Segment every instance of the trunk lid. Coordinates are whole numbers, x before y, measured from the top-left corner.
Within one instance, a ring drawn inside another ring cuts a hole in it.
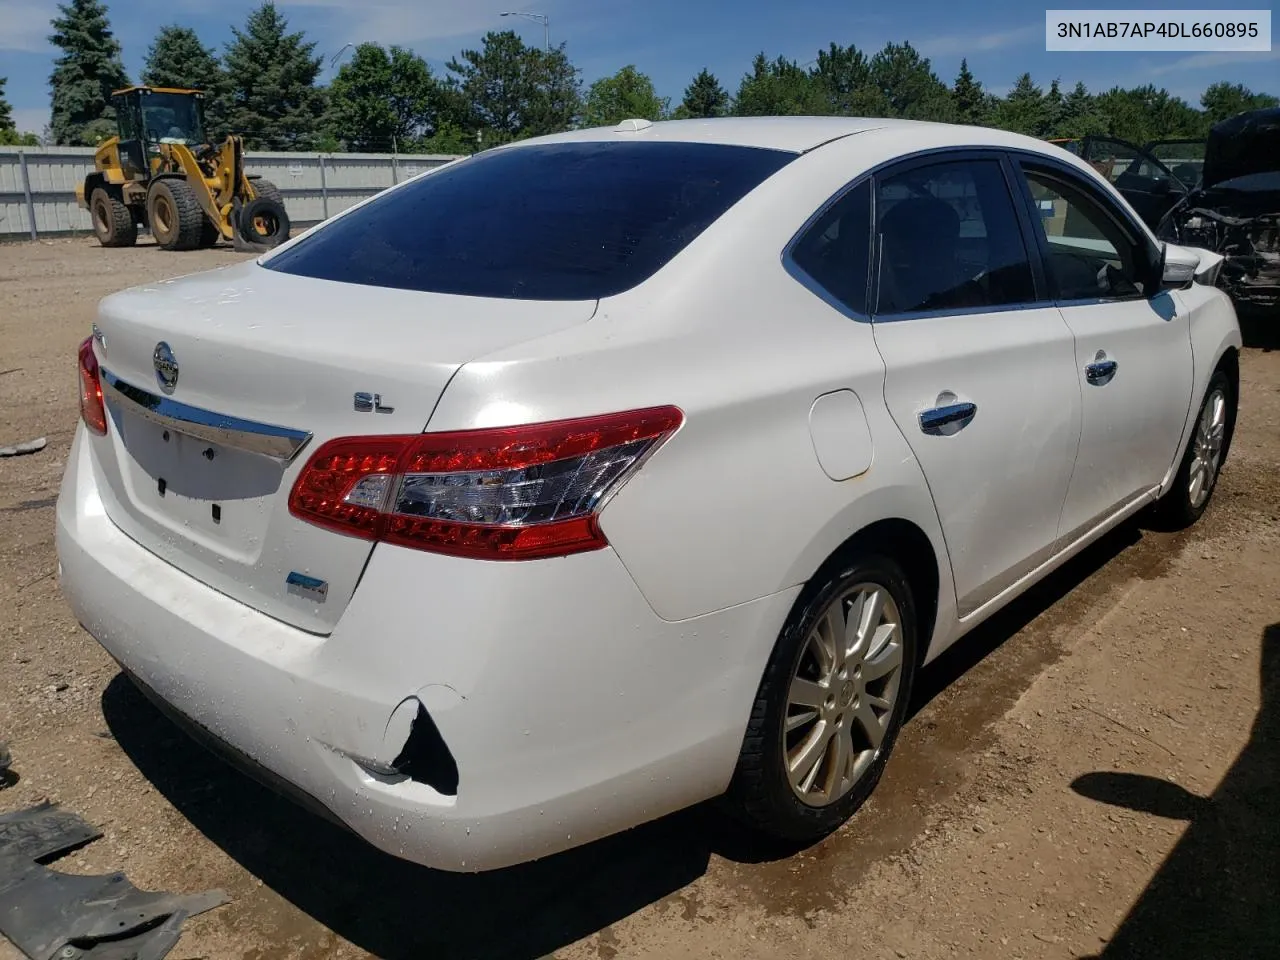
[[[100,307],[95,342],[109,418],[108,434],[94,440],[106,513],[133,540],[200,581],[273,617],[314,633],[327,633],[335,626],[358,581],[373,545],[296,520],[288,511],[288,493],[311,452],[332,437],[421,432],[452,375],[469,359],[591,319],[597,301],[552,302],[497,300],[363,286],[288,275],[248,263],[128,290],[105,298]]]

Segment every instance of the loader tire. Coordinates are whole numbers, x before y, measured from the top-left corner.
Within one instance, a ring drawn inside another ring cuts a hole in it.
[[[121,247],[135,245],[137,237],[137,227],[130,209],[121,201],[113,197],[103,188],[99,187],[92,192],[90,202],[90,209],[94,231],[102,247]]]
[[[269,249],[279,245],[288,239],[291,225],[283,204],[278,201],[265,196],[260,196],[241,207],[238,216],[237,230],[242,238],[254,249]]]
[[[260,178],[250,180],[250,184],[255,193],[255,198],[264,198],[273,200],[284,207],[284,199],[278,187],[271,181]]]
[[[147,205],[148,220],[152,234],[161,248],[174,251],[191,250],[199,246],[207,218],[192,188],[185,181],[177,179],[156,180],[149,191]]]
[[[206,216],[204,219],[199,245],[202,248],[210,248],[216,246],[222,237],[221,229],[216,224]]]

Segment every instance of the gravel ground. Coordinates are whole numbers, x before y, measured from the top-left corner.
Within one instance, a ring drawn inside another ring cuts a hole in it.
[[[109,251],[80,239],[0,246],[0,446],[46,435],[43,452],[0,460],[0,736],[12,743],[16,776],[0,787],[0,813],[53,799],[102,827],[104,837],[58,863],[76,873],[123,870],[139,888],[186,892],[223,887],[232,902],[191,922],[172,958],[557,957],[562,958],[1083,958],[1258,958],[1280,956],[1280,421],[1280,326],[1248,330],[1239,431],[1213,505],[1194,530],[1172,535],[1131,524],[1113,533],[960,644],[924,673],[910,722],[874,800],[838,835],[802,852],[765,848],[700,808],[540,863],[479,877],[441,874],[393,860],[264,792],[194,746],[140,697],[70,615],[57,591],[52,510],[76,418],[75,346],[88,331],[97,298],[127,285],[233,262],[229,249],[171,255],[149,246]],[[19,956],[0,939],[0,960]]]

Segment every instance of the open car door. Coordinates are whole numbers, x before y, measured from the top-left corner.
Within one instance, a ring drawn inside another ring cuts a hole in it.
[[[1154,229],[1165,215],[1190,189],[1190,185],[1179,178],[1163,163],[1145,149],[1127,141],[1103,136],[1090,136],[1074,140],[1054,141],[1087,162],[1113,184],[1145,222]]]

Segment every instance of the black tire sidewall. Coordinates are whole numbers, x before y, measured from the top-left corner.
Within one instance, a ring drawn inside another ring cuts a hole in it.
[[[237,228],[243,239],[250,243],[271,246],[279,245],[288,237],[291,224],[287,213],[282,203],[270,197],[260,196],[245,204],[239,209]],[[257,233],[253,221],[257,216],[269,216],[275,219],[277,228],[274,233],[264,236]]]
[[[747,808],[747,821],[773,835],[789,841],[810,842],[821,838],[848,820],[873,792],[889,758],[909,708],[916,666],[919,660],[918,623],[914,598],[901,566],[886,557],[869,554],[840,566],[806,591],[778,638],[756,700],[764,705],[763,715],[757,719],[755,712],[746,742],[759,737],[759,768],[753,777],[743,778],[742,760],[729,796]],[[794,793],[786,776],[782,726],[786,713],[790,684],[807,636],[817,620],[840,593],[861,582],[875,582],[890,591],[902,619],[903,666],[899,692],[879,754],[860,781],[846,795],[827,807],[805,805]]]
[[[180,215],[176,200],[168,183],[158,180],[151,188],[148,198],[147,209],[148,222],[150,230],[157,243],[163,246],[174,244],[181,231]],[[156,207],[162,203],[169,208],[170,229],[166,232],[157,228]]]
[[[102,188],[96,188],[91,195],[90,208],[94,231],[101,243],[106,244],[114,240],[114,234],[112,212],[110,206],[110,198]],[[106,210],[100,209],[105,202]]]

